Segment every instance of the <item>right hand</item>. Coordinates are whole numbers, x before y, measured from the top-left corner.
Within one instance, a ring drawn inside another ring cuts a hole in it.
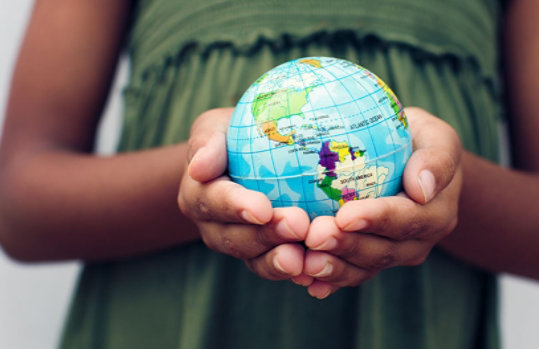
[[[273,280],[293,279],[296,283],[307,285],[313,280],[309,277],[302,275],[305,250],[300,242],[305,240],[309,226],[309,219],[305,211],[295,207],[287,208],[272,208],[271,203],[264,194],[247,189],[240,185],[231,181],[225,174],[227,166],[226,131],[234,108],[219,108],[202,113],[193,124],[188,145],[188,168],[183,177],[178,196],[178,203],[182,212],[196,223],[205,244],[213,250],[244,260],[248,267],[262,278]]]

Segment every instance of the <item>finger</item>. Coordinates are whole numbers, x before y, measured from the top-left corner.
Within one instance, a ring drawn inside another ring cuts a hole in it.
[[[309,224],[309,220],[307,214],[302,210],[298,208],[283,208],[276,209],[272,221],[267,224],[261,226],[257,225],[237,224],[224,224],[212,222],[199,222],[198,226],[203,240],[206,245],[217,252],[233,256],[240,259],[250,259],[265,253],[272,248],[280,244],[294,242],[303,241],[306,235]]]
[[[317,280],[327,282],[340,287],[356,286],[371,278],[373,274],[372,272],[358,267],[357,266],[326,252],[308,250],[305,254],[304,267],[304,274],[311,276]]]
[[[308,286],[308,291],[311,296],[321,299],[323,299],[334,293],[341,287],[357,286],[371,279],[377,274],[379,270],[368,271],[351,265],[345,262],[332,260],[330,255],[312,251],[307,251],[305,258],[304,273],[318,275]],[[417,266],[421,264],[425,261],[432,246],[427,248],[417,241],[408,241],[399,244],[400,254],[407,256],[400,265],[407,266]],[[333,268],[331,273],[322,276],[328,269],[327,264],[330,263],[337,266],[341,265],[342,267]]]
[[[283,280],[292,278],[292,277],[301,275],[303,268],[304,253],[305,251],[301,245],[293,243],[282,244],[274,248],[260,256],[246,261],[247,266],[260,277],[271,280]]]
[[[344,232],[339,229],[327,219],[315,219],[310,227],[306,243],[307,247],[314,251],[328,253],[354,266],[359,268],[361,272],[367,271],[371,275],[364,275],[364,279],[358,282],[363,282],[379,270],[395,266],[415,266],[424,262],[433,246],[438,239],[424,240],[413,239],[402,241],[395,241],[367,233],[360,233]],[[332,277],[321,279],[343,286],[342,280],[354,280],[347,275],[354,274],[358,279],[360,276],[355,269],[342,269],[341,265],[328,259],[321,261],[319,255],[313,254],[318,260],[313,259],[310,250],[306,256],[304,273],[320,279],[324,273],[329,274],[328,269]],[[331,267],[325,266],[324,262],[331,263]]]
[[[300,274],[300,275],[292,277],[291,280],[293,282],[298,285],[307,287],[309,286],[315,281],[313,277],[304,274]]]
[[[343,234],[337,225],[334,217],[326,216],[317,216],[311,223],[305,241],[306,246],[311,249],[331,251],[338,246],[338,239],[342,238]]]
[[[411,239],[429,239],[434,234],[449,234],[456,224],[456,213],[458,209],[457,199],[448,198],[458,194],[450,189],[442,193],[428,205],[420,205],[404,196],[385,197],[381,198],[361,200],[345,203],[338,212],[335,220],[339,229],[348,232],[366,232],[399,241]]]
[[[188,169],[188,174],[195,180],[201,182],[205,182],[220,176],[225,172],[227,165],[226,140],[226,134],[231,116],[233,112],[233,108],[221,108],[208,111],[200,115],[194,123],[191,129],[188,145],[187,159],[189,164]]]
[[[314,219],[309,229],[306,241],[306,246],[310,249],[316,251],[327,252],[357,267],[371,272],[397,265],[401,262],[397,242],[384,237],[366,233],[345,232],[339,229],[334,222],[326,218],[317,217],[321,219]]]
[[[178,203],[180,208],[184,214],[194,220],[227,222],[238,223],[248,223],[261,225],[270,221],[273,214],[271,203],[265,195],[259,192],[249,190],[223,176],[206,183],[200,183],[192,179],[188,176],[185,176],[182,181],[181,188],[178,198]]]
[[[308,293],[313,297],[320,299],[324,299],[328,297],[330,295],[336,292],[339,288],[339,287],[330,283],[318,280],[315,280],[308,288]]]
[[[443,189],[447,186],[453,177],[460,161],[461,151],[461,145],[460,140],[453,128],[443,121],[419,108],[406,108],[406,113],[410,122],[414,151],[408,161],[403,174],[403,185],[406,192],[414,201],[424,204],[431,200]]]

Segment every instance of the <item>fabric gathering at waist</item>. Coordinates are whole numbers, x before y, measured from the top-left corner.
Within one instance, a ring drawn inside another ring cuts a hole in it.
[[[181,53],[182,49],[195,45],[203,50],[217,44],[231,45],[239,51],[248,51],[260,41],[271,41],[276,47],[299,43],[315,33],[332,33],[344,30],[354,32],[359,39],[369,36],[375,36],[385,41],[399,43],[416,47],[429,54],[438,55],[451,55],[474,62],[478,68],[478,74],[490,79],[496,75],[496,65],[498,0],[469,1],[463,0],[444,1],[440,0],[422,1],[390,0],[372,1],[368,0],[306,1],[249,1],[217,0],[193,2],[189,1],[143,1],[139,2],[135,14],[137,19],[132,31],[129,46],[134,78],[141,77],[148,72],[157,69],[169,59]]]

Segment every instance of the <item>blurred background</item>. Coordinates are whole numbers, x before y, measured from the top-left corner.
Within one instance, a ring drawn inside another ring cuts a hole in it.
[[[35,264],[26,265],[13,262],[0,250],[0,349],[52,349],[56,347],[80,266],[77,262],[61,263]],[[501,278],[501,322],[504,349],[539,349],[539,283],[504,275]],[[0,5],[0,132],[6,106],[9,84],[17,53],[32,6],[33,0],[4,1]],[[120,95],[127,76],[127,64],[124,59],[119,69],[101,127],[97,150],[101,153],[106,154],[113,152],[120,123],[119,116],[121,112]]]

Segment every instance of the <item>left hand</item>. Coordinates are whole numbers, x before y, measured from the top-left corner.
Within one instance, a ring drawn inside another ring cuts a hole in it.
[[[297,280],[304,280],[312,277],[313,281],[308,287],[308,291],[313,297],[324,298],[344,286],[356,286],[371,278],[383,269],[395,266],[414,266],[423,263],[434,246],[454,229],[457,223],[458,204],[462,180],[460,164],[461,144],[456,132],[446,123],[423,110],[416,108],[407,108],[406,113],[410,122],[414,151],[407,164],[403,176],[404,192],[396,196],[354,201],[349,202],[342,206],[335,217],[325,216],[318,217],[311,223],[305,243],[309,249],[305,256],[303,274]]]
[[[178,204],[184,215],[192,220],[196,225],[204,243],[211,249],[243,260],[252,271],[262,278],[273,280],[281,280],[300,275],[303,269],[304,254],[305,250],[301,242],[305,239],[309,224],[309,219],[305,211],[297,207],[272,208],[270,200],[262,193],[247,189],[239,184],[233,182],[226,176],[227,158],[225,136],[233,108],[218,108],[203,113],[193,123],[188,144],[187,158],[189,165],[183,176],[178,195]]]

